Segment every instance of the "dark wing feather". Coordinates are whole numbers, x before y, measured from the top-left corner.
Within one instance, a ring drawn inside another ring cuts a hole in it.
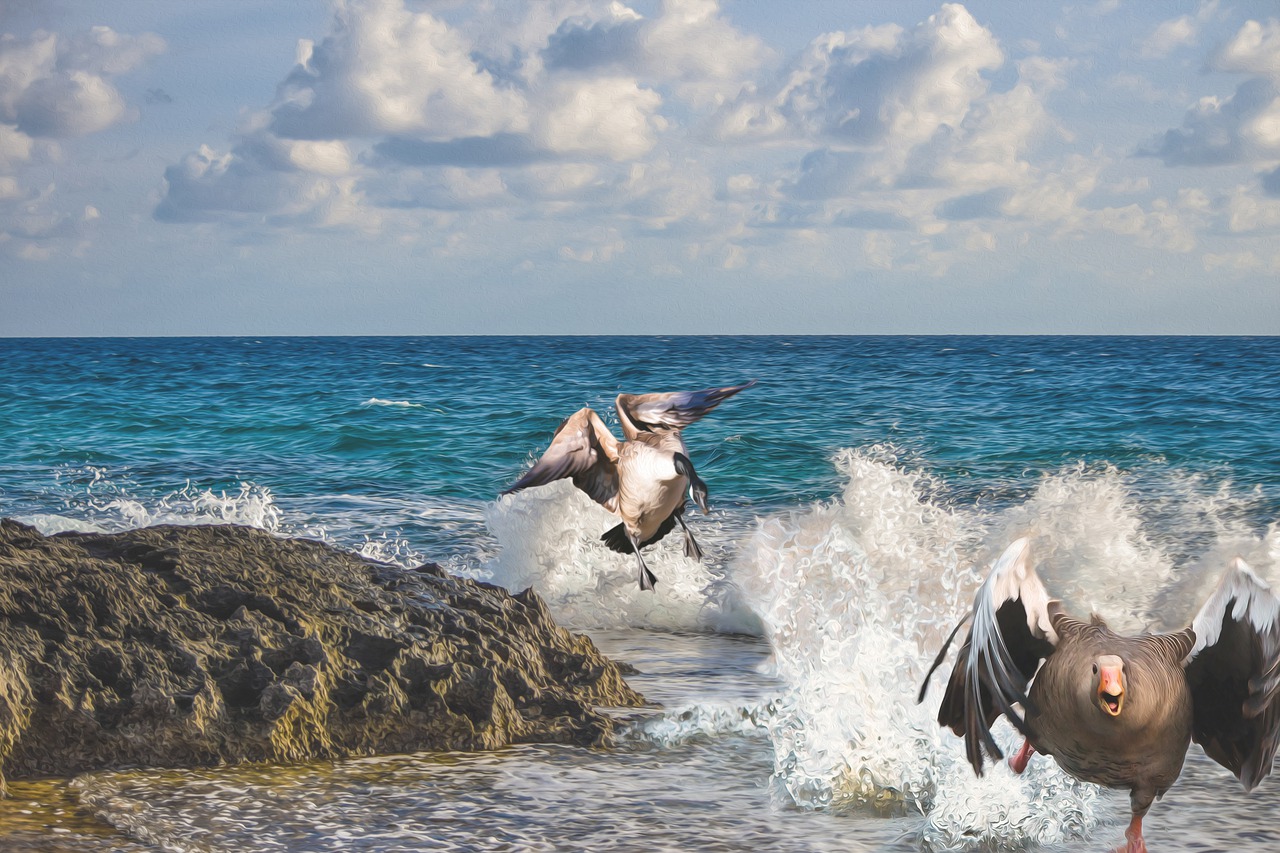
[[[620,394],[615,403],[624,435],[627,439],[634,439],[638,433],[665,430],[681,430],[703,417],[726,399],[755,384],[755,379],[741,385],[684,392],[656,393],[638,395]]]
[[[527,488],[544,484],[570,477],[576,486],[610,511],[616,511],[618,487],[617,461],[618,457],[618,442],[595,412],[589,408],[583,408],[565,420],[557,430],[549,446],[535,465],[502,494],[506,495]]]
[[[1280,619],[1280,601],[1240,558],[1236,558],[1196,617],[1192,626],[1197,638],[1184,667],[1193,702],[1193,739],[1203,747],[1206,754],[1235,774],[1248,791],[1270,774],[1280,732]]]
[[[1049,598],[1040,580],[1028,563],[1029,547],[1024,537],[1008,547],[977,592],[971,613],[965,618],[973,621],[950,678],[938,713],[938,722],[965,738],[967,758],[977,774],[983,774],[984,754],[998,761],[1003,755],[991,733],[991,726],[1002,713],[1025,734],[1026,725],[1013,707],[1015,703],[1028,704],[1027,687],[1042,660],[1053,652],[1058,639],[1048,617]],[[942,659],[941,652],[921,689],[921,700],[929,678]],[[957,634],[954,630],[943,651]]]
[[[615,552],[626,554],[634,553],[634,549],[627,535],[624,524],[618,524],[604,533],[600,538],[605,545]],[[661,540],[675,528],[678,518],[683,514],[685,507],[680,505],[662,522],[652,536],[640,543],[641,549]]]

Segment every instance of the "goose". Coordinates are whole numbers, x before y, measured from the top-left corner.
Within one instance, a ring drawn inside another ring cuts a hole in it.
[[[979,777],[987,755],[995,762],[1004,757],[991,734],[991,725],[1003,713],[1026,739],[1009,764],[1021,774],[1035,753],[1050,755],[1065,772],[1080,780],[1130,791],[1131,819],[1117,853],[1146,853],[1141,823],[1151,805],[1173,785],[1180,773],[1191,740],[1200,744],[1208,756],[1231,771],[1249,792],[1271,772],[1280,722],[1280,601],[1241,558],[1235,557],[1189,627],[1170,633],[1121,636],[1095,614],[1088,623],[1072,617],[1050,596],[1030,564],[1028,539],[1022,537],[1007,547],[976,594],[972,609],[948,637],[924,680],[918,700],[924,699],[929,681],[961,627],[972,622],[938,710],[938,722],[964,738],[968,760]]]
[[[652,590],[657,581],[641,554],[641,549],[664,538],[678,523],[684,532],[684,554],[694,560],[702,559],[702,552],[684,520],[685,490],[704,513],[708,512],[706,484],[695,471],[682,437],[682,430],[710,412],[723,401],[756,383],[754,379],[739,385],[686,392],[617,395],[615,407],[625,440],[618,441],[595,411],[586,406],[562,421],[546,450],[532,468],[501,494],[505,495],[566,478],[622,521],[600,537],[612,551],[636,554],[640,590]]]

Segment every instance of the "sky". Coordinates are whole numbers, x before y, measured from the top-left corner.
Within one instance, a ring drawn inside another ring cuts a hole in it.
[[[1280,8],[1273,0],[1017,2],[694,0],[353,0],[257,3],[246,0],[0,0],[0,336],[470,334],[1280,334]]]

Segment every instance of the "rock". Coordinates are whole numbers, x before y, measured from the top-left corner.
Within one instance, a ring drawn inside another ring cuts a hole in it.
[[[455,577],[430,564],[409,571],[363,558],[314,541],[278,538],[256,529],[231,526],[162,526],[114,534],[63,533],[48,537],[12,520],[0,520],[0,768],[9,779],[126,766],[181,767],[248,761],[290,762],[388,752],[492,749],[516,742],[600,743],[611,732],[611,720],[598,707],[643,705],[644,699],[624,683],[618,666],[600,654],[588,638],[557,627],[540,599],[530,589],[515,596],[496,586]]]

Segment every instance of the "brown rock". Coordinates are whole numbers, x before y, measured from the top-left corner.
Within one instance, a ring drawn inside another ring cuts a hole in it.
[[[69,533],[46,537],[18,522],[0,519],[0,767],[9,779],[126,766],[181,767],[254,760],[293,761],[401,751],[496,748],[514,742],[601,743],[612,727],[598,706],[636,706],[645,700],[623,682],[618,666],[598,653],[589,639],[557,627],[532,590],[513,596],[502,588],[451,576],[432,564],[408,571],[306,540],[279,539],[257,529],[229,526],[163,526],[110,535]]]

